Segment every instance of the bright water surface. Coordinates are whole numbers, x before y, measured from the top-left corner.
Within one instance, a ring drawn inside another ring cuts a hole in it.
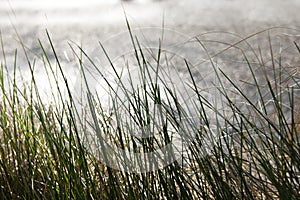
[[[125,21],[124,10],[133,29],[143,29],[137,33],[143,45],[158,48],[158,42],[162,35],[161,26],[165,28],[164,43],[169,50],[196,62],[195,58],[202,52],[198,52],[199,48],[192,45],[178,48],[177,44],[183,44],[193,36],[209,31],[226,31],[238,33],[243,37],[258,30],[273,26],[287,26],[291,28],[299,28],[300,20],[299,14],[300,6],[299,0],[220,0],[135,0],[129,1],[109,0],[0,0],[0,30],[2,35],[8,67],[12,69],[14,58],[14,50],[18,48],[19,55],[18,64],[26,77],[29,72],[21,48],[19,38],[30,52],[30,59],[42,54],[41,49],[37,40],[39,38],[45,46],[50,60],[54,63],[54,56],[50,49],[45,30],[49,31],[52,41],[63,64],[71,82],[77,82],[78,73],[76,61],[68,43],[80,45],[96,62],[97,60],[104,69],[108,63],[100,49],[98,41],[102,42],[113,60],[125,54],[132,52],[132,48]],[[41,69],[37,68],[37,79],[40,79],[40,87],[48,91],[47,84],[43,85],[45,78]],[[215,39],[221,39],[218,35]],[[240,70],[236,70],[237,75]]]

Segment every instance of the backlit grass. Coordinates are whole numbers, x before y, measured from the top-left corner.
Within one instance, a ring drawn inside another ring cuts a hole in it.
[[[171,60],[161,41],[155,52],[143,47],[128,24],[132,45],[132,60],[125,60],[121,68],[107,55],[114,83],[101,71],[101,67],[79,46],[70,44],[81,73],[81,88],[74,89],[65,74],[63,66],[48,33],[48,41],[39,41],[41,54],[33,60],[27,58],[27,66],[31,74],[30,81],[23,84],[18,76],[18,51],[16,50],[14,64],[7,64],[5,57],[4,48],[2,44],[3,55],[0,64],[0,85],[1,89],[0,116],[0,199],[192,199],[295,199],[299,197],[300,160],[299,135],[300,128],[299,85],[299,39],[295,38],[284,40],[286,46],[277,46],[276,39],[272,34],[280,35],[284,29],[268,29],[241,39],[235,34],[217,33],[221,35],[230,35],[234,40],[219,40],[206,38],[216,33],[199,35],[188,41],[198,45],[203,52],[198,63],[193,63],[183,57],[178,56],[176,61]],[[51,86],[52,102],[44,102],[36,77],[37,60],[41,60]],[[103,80],[110,98],[110,108],[105,107],[100,93],[95,93],[88,77],[90,73]],[[108,143],[115,149],[138,153],[144,155],[165,147],[172,142],[176,143],[180,139],[184,141],[178,146],[167,148],[162,157],[139,157],[135,154],[115,153],[109,148]],[[207,88],[203,88],[198,74],[204,73],[202,65],[213,71],[208,76],[214,77]],[[179,77],[175,83],[168,74]],[[135,72],[125,70],[135,65]],[[170,73],[169,69],[177,69],[175,75]],[[107,54],[105,49],[99,42],[103,54]],[[51,52],[45,50],[45,44],[50,46]],[[256,37],[260,38],[262,42],[257,45]],[[54,60],[50,60],[49,53],[54,56]]]

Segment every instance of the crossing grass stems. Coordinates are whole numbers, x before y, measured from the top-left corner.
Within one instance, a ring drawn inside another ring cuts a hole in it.
[[[199,124],[192,129],[194,137],[187,149],[188,153],[184,159],[188,161],[185,165],[175,162],[163,168],[144,173],[133,173],[114,169],[99,160],[96,155],[89,151],[83,136],[89,134],[89,131],[102,134],[110,143],[123,149],[128,148],[132,151],[150,152],[169,143],[172,139],[169,127],[181,128],[179,115],[184,116],[185,110],[177,104],[178,93],[166,85],[158,85],[156,80],[147,78],[147,69],[157,69],[164,58],[163,49],[159,48],[155,58],[156,66],[150,66],[146,51],[140,48],[139,39],[135,37],[127,21],[138,67],[145,87],[136,89],[133,82],[129,88],[120,83],[119,87],[134,98],[127,98],[127,103],[115,103],[109,114],[101,104],[101,98],[88,90],[82,96],[88,96],[88,103],[79,108],[64,72],[49,33],[46,33],[49,41],[38,41],[43,54],[38,59],[42,59],[49,77],[57,81],[62,78],[64,85],[52,85],[53,89],[67,89],[67,98],[61,93],[53,94],[56,101],[50,105],[42,101],[34,76],[33,75],[29,84],[20,84],[17,80],[16,73],[18,69],[18,53],[16,49],[12,73],[8,73],[8,65],[5,58],[3,42],[1,46],[3,54],[1,62],[0,81],[1,92],[0,115],[0,193],[1,199],[141,199],[295,199],[299,198],[299,170],[300,162],[299,133],[300,129],[299,88],[299,65],[289,65],[290,61],[279,55],[275,55],[271,35],[267,34],[264,39],[269,44],[269,48],[262,49],[258,54],[248,40],[264,33],[270,33],[277,28],[265,30],[229,44],[222,53],[226,54],[230,49],[237,49],[241,58],[252,76],[249,84],[254,88],[257,99],[253,100],[239,84],[217,66],[212,55],[207,51],[207,61],[214,69],[220,85],[216,87],[226,109],[226,113],[215,108],[213,103],[203,96],[192,72],[193,66],[185,59],[186,70],[189,74],[189,83],[196,99],[194,103]],[[137,139],[128,132],[138,126],[151,124],[150,102],[158,104],[168,113],[164,123],[155,129],[160,132],[158,138]],[[100,68],[86,52],[78,46],[70,45],[82,71],[83,83],[89,89],[88,81],[85,80],[85,65],[92,65],[96,70]],[[238,46],[246,42],[264,74],[262,78],[258,79],[253,63],[245,50]],[[204,153],[202,147],[204,139],[213,132],[218,132],[209,153]],[[294,39],[288,47],[290,56],[299,60],[299,40]],[[248,107],[245,111],[226,88],[229,84],[241,101]],[[52,53],[55,57],[55,66],[50,61],[43,43],[50,44]],[[122,81],[114,63],[107,57],[111,62],[111,67],[114,71],[115,79]],[[35,61],[28,58],[27,63],[29,70],[34,74]],[[200,48],[206,48],[203,40],[196,38]],[[167,102],[161,99],[162,93],[170,97]],[[121,117],[123,113],[128,111],[130,120]],[[118,94],[111,85],[110,91],[113,97]],[[208,113],[212,111],[216,119],[212,122]],[[270,60],[264,60],[263,53],[271,55]],[[59,67],[59,73],[55,72],[54,67]],[[220,44],[217,40],[209,45]],[[176,105],[170,110],[168,105]],[[98,71],[99,78],[102,72]],[[266,85],[261,85],[262,80]]]

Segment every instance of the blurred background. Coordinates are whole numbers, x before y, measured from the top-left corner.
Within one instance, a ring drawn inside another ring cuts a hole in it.
[[[21,34],[30,33],[34,34],[46,28],[61,34],[63,30],[67,30],[66,34],[70,37],[83,33],[103,35],[103,33],[113,34],[111,30],[126,28],[124,10],[129,18],[130,23],[140,26],[161,26],[163,18],[166,26],[188,33],[197,33],[209,30],[229,30],[241,32],[246,32],[245,28],[250,31],[263,28],[269,26],[298,26],[300,19],[299,14],[300,4],[300,0],[288,0],[284,1],[278,0],[190,0],[126,0],[128,1],[116,0],[12,0],[0,0],[0,28],[3,34],[10,33],[12,25],[16,26]],[[103,30],[98,32],[98,28]]]
[[[280,26],[299,29],[300,19],[300,0],[294,0],[195,0],[129,0],[125,1],[119,0],[0,0],[0,30],[3,41],[4,50],[9,69],[13,67],[14,59],[14,52],[16,48],[21,49],[20,40],[33,57],[42,53],[38,40],[39,38],[49,51],[49,44],[46,33],[46,29],[50,34],[51,39],[60,58],[62,63],[72,67],[76,65],[69,44],[76,44],[81,46],[92,59],[103,61],[103,53],[99,49],[99,41],[103,43],[109,54],[113,59],[132,50],[126,24],[125,13],[133,29],[141,29],[143,37],[147,38],[145,46],[157,45],[158,40],[162,32],[162,27],[167,28],[165,40],[169,43],[177,43],[199,34],[211,31],[220,31],[237,33],[242,37],[269,27]],[[18,64],[22,68],[27,61],[19,49]],[[187,51],[182,51],[188,55],[197,54],[189,46]],[[49,53],[49,59],[54,61],[54,55]],[[218,35],[216,39],[221,39]]]

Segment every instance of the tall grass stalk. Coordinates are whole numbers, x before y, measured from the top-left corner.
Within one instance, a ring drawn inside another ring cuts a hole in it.
[[[206,34],[197,36],[189,40],[203,50],[205,59],[198,65],[186,59],[174,62],[169,57],[161,39],[156,50],[144,48],[140,40],[134,33],[127,22],[134,55],[120,66],[111,59],[102,43],[98,43],[110,64],[111,74],[115,81],[109,79],[98,64],[80,46],[69,44],[81,70],[80,97],[74,92],[65,72],[49,33],[47,35],[51,53],[44,46],[45,41],[38,41],[42,54],[31,61],[27,55],[27,64],[31,73],[30,83],[18,83],[18,51],[15,50],[13,68],[6,61],[5,48],[1,39],[2,57],[0,64],[0,86],[1,90],[0,119],[0,199],[7,199],[183,199],[299,199],[300,158],[299,137],[300,126],[299,87],[299,65],[290,65],[292,56],[299,62],[299,40],[291,41],[288,46],[277,54],[272,34],[275,29],[268,29],[244,38],[231,34],[236,40],[232,42],[206,39]],[[35,71],[38,67],[36,60],[41,60],[47,73],[53,102],[49,103],[44,101],[36,79]],[[107,85],[105,93],[110,97],[110,108],[104,106],[101,94],[94,91],[89,79],[90,73],[102,80]],[[209,88],[202,88],[197,73],[203,64],[212,70],[214,77]],[[232,76],[224,65],[233,68],[242,65],[249,75],[246,80],[240,81]],[[251,40],[264,34],[269,48],[255,48]],[[217,53],[211,51],[211,46],[222,47]],[[207,93],[212,93],[214,99],[208,98]],[[226,61],[233,58],[244,62],[232,61]],[[54,56],[54,60],[50,60],[50,53]],[[175,83],[171,76],[177,76]],[[282,55],[287,51],[289,55]],[[135,71],[129,70],[134,67]]]

